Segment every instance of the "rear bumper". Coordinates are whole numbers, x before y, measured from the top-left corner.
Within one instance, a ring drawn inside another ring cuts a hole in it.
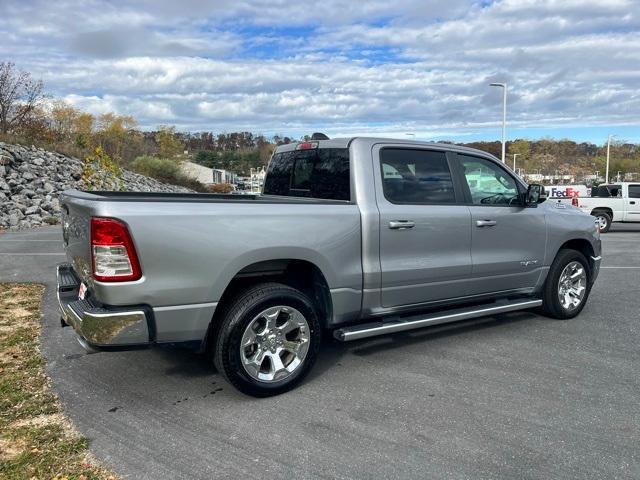
[[[57,267],[57,296],[61,318],[64,323],[73,327],[82,346],[88,349],[101,350],[144,347],[149,345],[153,342],[155,334],[152,310],[147,306],[124,307],[114,307],[101,304],[89,297],[81,301],[78,297],[80,281],[70,264],[62,264]]]

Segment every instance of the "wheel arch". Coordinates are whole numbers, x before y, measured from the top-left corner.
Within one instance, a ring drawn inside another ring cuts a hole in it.
[[[592,210],[590,214],[593,216],[600,212],[608,214],[611,218],[613,221],[613,210],[609,207],[597,207],[593,209]]]
[[[238,293],[256,284],[267,282],[279,282],[297,289],[308,295],[317,310],[322,327],[327,327],[333,314],[333,304],[327,279],[321,268],[311,261],[297,258],[278,258],[276,259],[258,261],[245,266],[235,273],[228,283],[221,296],[208,328],[204,342],[204,346],[208,349],[212,346],[216,328],[227,307],[233,300]]]
[[[593,257],[595,256],[595,252],[592,244],[588,240],[579,238],[575,238],[567,241],[561,245],[557,252],[559,252],[564,249],[570,249],[575,250],[583,254],[587,260],[590,270],[593,271],[594,267],[594,262]]]

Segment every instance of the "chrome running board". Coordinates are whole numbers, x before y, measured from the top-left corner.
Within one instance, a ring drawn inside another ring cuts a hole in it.
[[[435,325],[471,319],[486,316],[532,308],[542,305],[542,300],[538,299],[503,301],[476,306],[423,315],[419,315],[386,321],[363,324],[334,330],[334,337],[340,341],[349,341],[415,329]]]

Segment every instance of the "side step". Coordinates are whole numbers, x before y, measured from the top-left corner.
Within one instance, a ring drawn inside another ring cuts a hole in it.
[[[520,299],[509,301],[503,301],[477,306],[462,308],[423,315],[418,315],[390,321],[369,323],[334,330],[334,337],[340,341],[349,341],[415,329],[435,325],[471,319],[486,316],[537,307],[543,304],[541,299]]]

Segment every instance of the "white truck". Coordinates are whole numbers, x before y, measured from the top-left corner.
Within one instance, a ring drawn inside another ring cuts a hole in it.
[[[640,222],[640,183],[634,183],[621,182],[597,186],[592,189],[590,197],[580,197],[578,201],[580,210],[596,217],[601,232],[607,232],[610,228],[612,222]]]

